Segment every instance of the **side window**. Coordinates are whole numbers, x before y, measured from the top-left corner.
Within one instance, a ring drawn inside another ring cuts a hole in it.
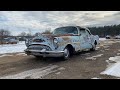
[[[84,28],[82,29],[80,29],[80,34],[83,36],[87,35],[86,34],[86,32]]]
[[[73,27],[72,30],[73,34],[78,34],[78,31],[76,27]]]

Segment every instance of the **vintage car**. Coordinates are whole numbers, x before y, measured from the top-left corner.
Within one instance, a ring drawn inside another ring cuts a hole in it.
[[[108,35],[107,34],[106,39],[111,39],[111,37],[112,36]]]
[[[99,44],[99,36],[97,35],[92,35],[89,29],[88,28],[84,28],[79,26],[63,26],[65,27],[60,27],[55,29],[53,32],[53,34],[41,34],[38,36],[37,36],[31,40],[26,40],[26,44],[27,48],[25,51],[26,54],[29,55],[34,55],[36,57],[63,57],[65,61],[66,60],[76,52],[79,52],[87,49],[88,51],[88,49],[94,51],[96,47],[97,44]]]
[[[116,38],[114,39],[120,39],[120,35],[118,35],[114,37]]]
[[[3,38],[2,41],[0,38],[1,43],[0,41],[0,44],[17,44],[19,41],[17,39],[13,38]]]

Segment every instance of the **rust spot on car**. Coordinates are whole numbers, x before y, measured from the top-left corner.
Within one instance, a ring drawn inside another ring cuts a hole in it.
[[[61,36],[64,41],[66,41],[70,40],[70,37],[68,36]]]

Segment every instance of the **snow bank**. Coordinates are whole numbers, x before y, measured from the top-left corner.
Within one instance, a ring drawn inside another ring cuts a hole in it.
[[[120,56],[116,56],[114,57],[110,57],[108,61],[109,64],[107,69],[99,74],[103,74],[108,75],[119,77],[120,77]],[[111,61],[114,62],[116,63],[110,63]]]
[[[100,41],[102,41],[106,40],[106,38],[99,38]]]
[[[24,51],[27,47],[26,48],[25,42],[20,42],[17,44],[12,44],[4,45],[0,45],[0,54],[10,53],[23,52],[24,52]]]

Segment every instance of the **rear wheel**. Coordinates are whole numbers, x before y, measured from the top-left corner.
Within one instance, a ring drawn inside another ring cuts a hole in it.
[[[96,45],[95,45],[89,50],[91,51],[95,51],[96,47]]]
[[[95,40],[93,47],[89,50],[91,51],[95,51],[96,49],[97,42]]]

